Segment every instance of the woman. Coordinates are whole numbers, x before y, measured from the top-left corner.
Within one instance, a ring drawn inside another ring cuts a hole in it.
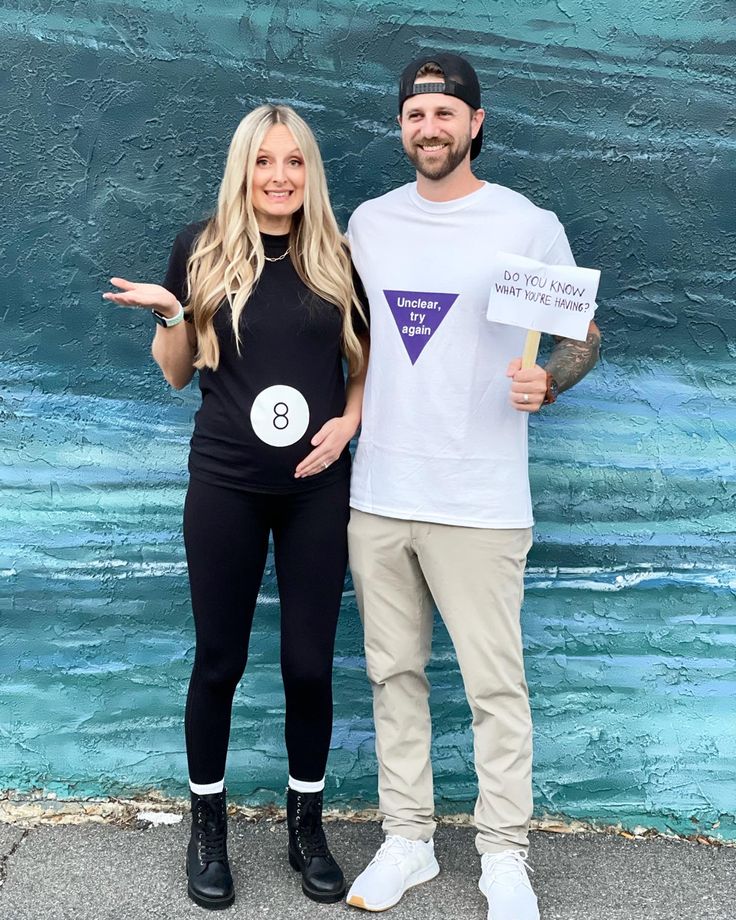
[[[328,903],[342,898],[345,888],[344,875],[328,849],[321,822],[325,769],[332,727],[332,666],[335,634],[346,565],[350,458],[347,445],[359,425],[365,370],[367,328],[349,256],[330,207],[322,162],[315,139],[304,121],[289,106],[265,105],[246,115],[233,135],[214,217],[188,227],[176,238],[163,287],[111,279],[124,292],[103,295],[119,305],[151,307],[158,322],[152,352],[170,385],[184,388],[198,368],[203,403],[196,416],[189,461],[190,480],[184,510],[184,534],[196,634],[196,653],[186,706],[185,729],[192,807],[192,833],[187,855],[188,891],[193,900],[207,908],[225,907],[235,899],[226,846],[225,768],[233,694],[245,668],[253,616],[272,532],[281,611],[281,665],[286,697],[285,735],[289,766],[287,805],[290,864],[302,873],[302,889],[312,899]],[[347,357],[349,376],[346,391],[341,357]]]

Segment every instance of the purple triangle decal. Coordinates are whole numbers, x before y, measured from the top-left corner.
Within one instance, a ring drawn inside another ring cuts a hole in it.
[[[408,291],[385,290],[383,291],[412,364],[415,364],[424,347],[434,334],[457,299],[458,294],[418,292]]]

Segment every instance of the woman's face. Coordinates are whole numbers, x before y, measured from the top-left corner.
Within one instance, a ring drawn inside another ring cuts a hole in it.
[[[303,206],[306,177],[306,168],[303,155],[286,125],[278,124],[271,127],[265,136],[257,155],[252,180],[252,201],[259,227],[263,232],[280,234],[289,232],[292,216]]]

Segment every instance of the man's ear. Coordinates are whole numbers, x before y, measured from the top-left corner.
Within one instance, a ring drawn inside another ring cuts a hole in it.
[[[485,116],[485,111],[482,109],[478,109],[473,112],[471,119],[471,130],[472,136],[474,139],[483,124]]]

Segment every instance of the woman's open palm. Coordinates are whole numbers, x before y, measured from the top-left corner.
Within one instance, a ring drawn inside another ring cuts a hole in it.
[[[109,300],[123,306],[156,309],[174,314],[179,310],[179,304],[174,295],[161,285],[134,282],[118,277],[114,277],[110,279],[112,285],[121,289],[121,292],[109,292],[103,294],[103,299]]]

